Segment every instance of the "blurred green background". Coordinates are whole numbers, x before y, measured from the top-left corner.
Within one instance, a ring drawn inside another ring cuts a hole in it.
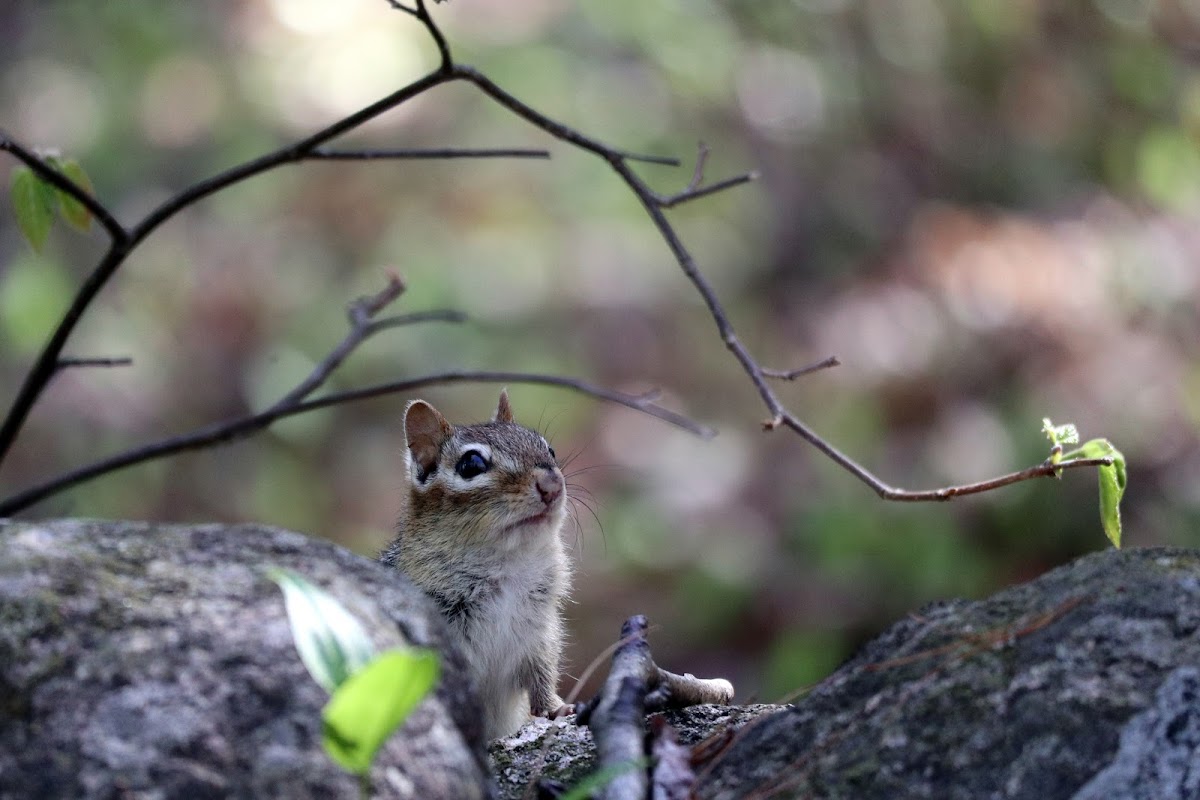
[[[1200,3],[1189,0],[771,0],[753,3],[668,0],[459,0],[433,8],[457,55],[543,111],[619,147],[692,158],[698,139],[711,146],[710,178],[759,169],[762,180],[670,212],[750,349],[766,364],[787,369],[836,354],[844,365],[779,389],[791,408],[831,441],[893,484],[917,489],[985,478],[1044,459],[1043,415],[1111,439],[1128,455],[1127,544],[1197,544],[1200,514]],[[629,390],[662,387],[666,403],[720,429],[708,443],[622,408],[546,388],[511,386],[519,419],[543,429],[570,463],[579,503],[569,534],[578,565],[569,662],[577,675],[634,611],[652,618],[658,662],[671,669],[730,676],[743,698],[775,699],[820,677],[888,622],[940,597],[981,596],[1106,545],[1099,525],[1095,476],[1081,471],[939,506],[887,504],[788,432],[762,433],[763,408],[637,202],[604,164],[521,123],[465,85],[448,85],[399,108],[338,143],[344,146],[549,146],[552,161],[314,163],[282,168],[200,202],[151,235],[92,307],[67,349],[71,355],[132,355],[132,368],[64,372],[50,386],[0,475],[0,494],[124,448],[269,405],[343,337],[345,304],[398,270],[412,286],[395,309],[461,308],[471,322],[403,328],[369,341],[330,383],[343,389],[452,367],[555,372]],[[421,27],[380,0],[225,0],[214,2],[19,0],[6,6],[0,31],[0,123],[24,142],[79,158],[104,202],[127,224],[190,183],[313,131],[431,70],[437,54]],[[45,501],[27,514],[268,522],[327,537],[369,555],[389,541],[402,483],[401,410],[408,397],[395,396],[299,417],[247,442],[130,469]],[[20,239],[6,200],[0,212],[0,404],[4,405],[106,241],[58,227],[39,256]],[[497,386],[453,386],[420,393],[459,422],[489,416]],[[639,168],[663,192],[686,185],[691,166]],[[0,159],[4,183],[16,162]]]

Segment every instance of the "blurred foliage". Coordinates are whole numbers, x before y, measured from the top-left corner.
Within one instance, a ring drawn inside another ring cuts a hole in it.
[[[1131,482],[1125,505],[1127,544],[1197,544],[1200,504],[1200,77],[1194,68],[1200,6],[1187,0],[795,0],[764,3],[457,0],[434,8],[457,54],[545,112],[628,149],[690,156],[698,138],[711,146],[710,177],[757,168],[762,181],[671,212],[747,342],[765,363],[788,368],[836,353],[845,364],[780,391],[814,428],[889,481],[912,489],[980,479],[1045,459],[1042,417],[1072,419],[1086,436],[1108,436],[1128,457]],[[446,86],[375,121],[340,144],[348,146],[551,146],[553,161],[317,163],[284,168],[210,197],[154,232],[97,301],[70,344],[70,355],[133,355],[132,368],[71,371],[57,376],[0,476],[2,493],[108,453],[266,405],[343,336],[345,302],[380,287],[385,269],[397,268],[411,284],[402,310],[452,306],[472,315],[469,325],[409,327],[370,341],[331,382],[336,389],[451,367],[545,370],[627,388],[663,387],[667,402],[721,428],[715,442],[700,442],[638,415],[544,388],[512,387],[519,418],[546,430],[560,453],[575,453],[577,586],[570,660],[577,675],[634,611],[659,624],[655,652],[666,667],[731,676],[743,695],[771,699],[819,678],[880,626],[939,597],[983,594],[1102,546],[1094,476],[1077,473],[942,505],[888,505],[791,435],[759,432],[764,411],[643,213],[604,164],[532,130],[463,86]],[[420,27],[379,0],[227,0],[199,3],[20,1],[6,5],[0,30],[0,123],[23,141],[81,161],[102,199],[127,223],[193,181],[316,129],[417,77],[437,60]],[[32,513],[272,522],[325,536],[370,554],[388,541],[401,483],[400,396],[299,418],[251,441],[116,473],[42,504]],[[0,216],[0,385],[9,395],[105,243],[102,232],[54,227],[40,256],[30,253],[6,208]],[[481,419],[494,405],[496,386],[457,386],[422,393],[455,420]],[[665,192],[685,185],[691,170],[646,166],[640,172]]]

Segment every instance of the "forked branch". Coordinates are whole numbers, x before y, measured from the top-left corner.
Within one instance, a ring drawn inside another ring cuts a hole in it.
[[[558,139],[596,155],[606,161],[638,199],[681,269],[703,300],[716,326],[719,337],[735,358],[758,393],[769,414],[763,428],[770,430],[783,426],[790,429],[886,500],[914,502],[941,501],[986,491],[1041,476],[1060,474],[1061,470],[1111,465],[1112,459],[1079,459],[1052,465],[1041,464],[986,481],[927,490],[912,491],[893,487],[832,445],[785,408],[767,378],[791,379],[838,363],[836,357],[791,372],[764,368],[742,343],[712,285],[699,269],[692,255],[666,216],[665,209],[755,180],[757,173],[749,172],[704,185],[703,180],[708,151],[704,145],[700,146],[692,178],[687,186],[677,194],[664,196],[652,190],[634,170],[630,161],[648,160],[611,147],[543,114],[505,90],[474,68],[447,60],[441,71],[456,79],[468,81],[509,111]],[[445,40],[420,1],[420,20],[438,42]]]
[[[648,623],[644,615],[629,617],[622,627],[620,640],[615,649],[609,674],[599,693],[590,702],[576,706],[576,724],[590,726],[595,741],[598,771],[609,771],[614,777],[599,791],[603,800],[640,800],[648,796],[650,776],[645,768],[646,748],[645,717],[649,713],[707,703],[724,705],[732,702],[734,693],[732,685],[724,679],[700,679],[690,675],[679,675],[662,670],[653,660],[647,638]]]
[[[701,144],[690,182],[679,192],[663,195],[651,189],[632,167],[636,163],[678,166],[678,159],[619,150],[539,112],[471,66],[455,63],[447,40],[430,13],[425,0],[386,0],[391,7],[417,19],[425,28],[439,52],[440,64],[434,71],[304,139],[231,168],[199,182],[168,199],[132,227],[124,227],[105,206],[42,158],[0,130],[0,150],[12,153],[41,178],[81,203],[100,221],[111,239],[110,247],[84,282],[26,377],[0,427],[0,464],[4,459],[45,387],[64,363],[62,349],[85,311],[133,250],[146,236],[181,210],[218,191],[285,164],[314,160],[347,160],[484,157],[546,157],[545,150],[331,150],[325,144],[437,86],[453,81],[467,81],[501,106],[551,136],[605,160],[638,199],[683,272],[703,300],[722,340],[755,388],[768,413],[765,429],[787,427],[888,501],[943,501],[1074,468],[1111,464],[1111,459],[1080,459],[1054,464],[1041,464],[986,481],[915,492],[892,487],[822,438],[784,407],[767,379],[790,380],[837,363],[832,358],[798,370],[786,371],[764,368],[741,342],[718,296],[667,218],[665,210],[755,180],[756,172],[745,173],[706,184],[703,177],[709,150]],[[0,516],[69,486],[123,466],[247,435],[280,418],[335,404],[441,382],[492,380],[560,385],[620,403],[700,433],[708,430],[641,397],[603,390],[574,379],[516,373],[452,371],[334,394],[315,400],[304,400],[363,339],[384,328],[406,323],[396,319],[356,327],[307,380],[265,412],[176,437],[93,464],[0,502]]]
[[[380,292],[354,301],[347,310],[350,328],[344,338],[295,387],[264,411],[203,427],[190,432],[133,448],[61,474],[0,501],[0,518],[11,515],[64,490],[102,475],[152,460],[246,438],[265,429],[278,420],[315,410],[356,401],[409,391],[427,386],[468,382],[545,385],[565,388],[635,409],[702,436],[712,436],[714,431],[654,403],[656,393],[635,395],[609,390],[578,379],[534,373],[456,370],[446,371],[329,394],[315,399],[306,399],[324,384],[342,362],[360,345],[375,334],[401,326],[426,322],[462,322],[466,316],[456,311],[432,311],[375,319],[376,315],[401,296],[405,288],[403,281],[394,273]]]

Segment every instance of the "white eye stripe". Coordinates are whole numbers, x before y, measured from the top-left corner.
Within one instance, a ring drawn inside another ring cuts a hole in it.
[[[491,471],[483,473],[469,479],[462,478],[453,470],[443,473],[442,480],[447,488],[455,492],[469,493],[478,492],[481,487],[488,486],[494,483],[494,476]]]
[[[455,464],[466,454],[473,451],[478,453],[489,463],[493,461],[493,454],[492,449],[488,445],[480,443],[466,443],[458,452],[454,459]]]

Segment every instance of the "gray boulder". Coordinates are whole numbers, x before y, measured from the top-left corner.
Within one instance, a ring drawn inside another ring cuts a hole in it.
[[[525,797],[528,783],[542,776],[571,786],[595,769],[590,734],[567,723],[540,721],[485,751],[469,691],[433,610],[402,578],[371,561],[299,534],[254,526],[168,526],[112,522],[0,523],[0,798],[358,797],[358,782],[331,763],[320,747],[320,710],[326,698],[297,658],[279,590],[261,572],[269,564],[292,568],[331,591],[365,624],[380,649],[407,643],[440,649],[445,658],[444,681],[381,752],[370,780],[375,797],[391,798]],[[895,624],[793,706],[684,709],[668,716],[694,754],[697,797],[934,798],[1162,798],[1200,798],[1200,558],[1184,549],[1102,551],[982,601],[941,602]]]
[[[729,746],[703,768],[696,794],[700,798],[784,797],[978,800],[982,798],[1029,798],[1033,800],[1112,798],[1200,799],[1199,683],[1193,666],[1200,666],[1200,556],[1194,551],[1156,548],[1098,552],[980,602],[954,601],[932,606],[891,627],[800,702],[740,729]]]
[[[30,523],[0,521],[0,798],[359,798],[359,781],[336,766],[321,749],[320,710],[328,698],[298,660],[279,588],[262,574],[268,564],[294,569],[332,593],[363,623],[379,649],[409,644],[437,648],[445,654],[441,684],[381,750],[370,778],[375,796],[390,798],[483,798],[489,791],[484,744],[455,653],[448,650],[440,621],[422,595],[391,571],[333,545],[290,532],[257,526],[173,526],[120,522],[65,521]]]

